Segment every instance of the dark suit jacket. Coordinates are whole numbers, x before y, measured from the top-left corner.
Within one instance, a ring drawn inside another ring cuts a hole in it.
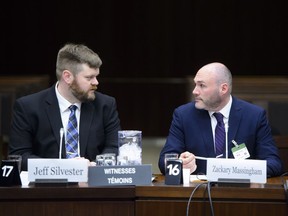
[[[52,87],[43,91],[17,99],[14,106],[12,126],[11,129],[9,147],[9,154],[18,154],[22,155],[22,170],[27,170],[27,159],[40,157],[43,158],[59,158],[60,134],[60,128],[63,128],[62,124],[58,102],[55,91],[55,84]],[[95,160],[96,155],[107,152],[111,152],[118,153],[118,132],[120,129],[120,123],[116,106],[115,98],[96,92],[96,99],[91,102],[82,103],[81,109],[79,135],[80,151],[81,157],[85,157],[91,161]],[[62,153],[62,157],[66,158],[65,146],[65,142],[63,137]]]
[[[257,106],[235,98],[234,96],[229,116],[228,143],[228,157],[233,158],[234,157],[230,149],[234,146],[231,141],[234,140],[239,144],[245,143],[250,155],[250,159],[260,159],[267,160],[267,176],[276,176],[282,174],[282,163],[279,157],[277,148],[272,136],[270,127],[267,119],[265,110]],[[204,110],[195,109],[195,102],[191,102],[175,109],[172,122],[166,142],[160,154],[159,161],[159,167],[162,173],[165,173],[164,164],[164,154],[170,152],[175,152],[180,155],[183,151],[188,151],[198,156],[215,158],[214,145],[211,123],[210,117],[208,111]],[[206,174],[206,161],[196,159],[197,169],[194,173],[201,173]]]

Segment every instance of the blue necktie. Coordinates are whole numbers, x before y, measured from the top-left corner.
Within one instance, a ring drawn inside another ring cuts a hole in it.
[[[78,134],[77,125],[77,121],[75,113],[77,106],[75,105],[71,105],[69,108],[71,112],[69,117],[67,129],[66,138],[66,158],[71,158],[78,157]]]
[[[217,124],[215,130],[215,144],[216,156],[223,154],[222,158],[224,155],[225,137],[225,129],[223,119],[223,115],[220,113],[215,113],[213,114],[217,120]]]

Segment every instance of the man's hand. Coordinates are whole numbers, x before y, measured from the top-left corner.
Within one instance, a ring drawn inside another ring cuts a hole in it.
[[[190,173],[193,173],[197,168],[196,162],[195,155],[187,151],[185,152],[184,152],[180,155],[179,159],[181,159],[183,163],[183,168],[188,168],[190,169]]]

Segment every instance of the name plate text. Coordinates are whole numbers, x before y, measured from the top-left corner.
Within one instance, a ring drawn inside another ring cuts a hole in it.
[[[46,179],[51,180],[64,179],[70,182],[88,182],[88,165],[87,160],[77,159],[46,159],[38,158],[36,159],[28,159],[28,182],[35,182],[35,180],[41,180]]]
[[[146,165],[123,166],[101,166],[89,167],[88,170],[88,185],[91,186],[106,186],[111,185],[109,186],[118,185],[147,185],[151,184],[152,176],[152,167],[151,163]]]
[[[208,181],[218,181],[218,179],[232,179],[230,180],[237,179],[250,180],[251,183],[266,183],[267,179],[267,169],[266,164],[267,164],[266,160],[257,160],[247,159],[243,160],[237,159],[229,159],[211,158],[207,158],[207,177]]]

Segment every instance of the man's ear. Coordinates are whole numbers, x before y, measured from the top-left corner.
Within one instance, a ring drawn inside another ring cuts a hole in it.
[[[223,83],[222,85],[221,83],[221,92],[222,94],[226,94],[229,90],[229,87],[227,83]]]
[[[62,73],[62,78],[67,84],[71,84],[74,78],[73,74],[68,70],[64,70]]]

